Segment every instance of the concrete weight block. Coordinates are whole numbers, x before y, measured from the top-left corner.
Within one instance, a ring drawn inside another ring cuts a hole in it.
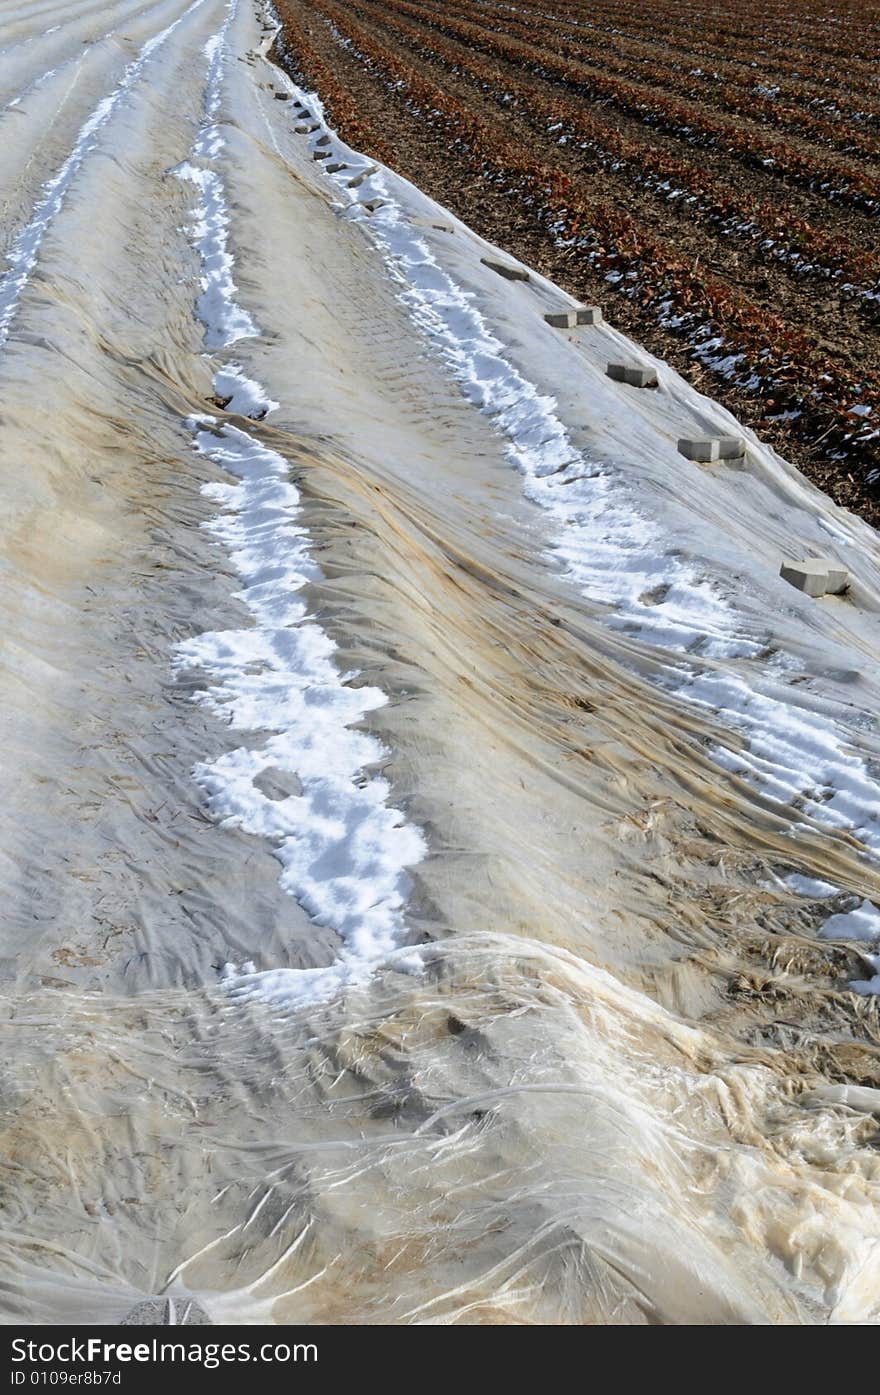
[[[719,459],[741,459],[746,453],[746,444],[743,438],[736,436],[723,436],[718,438],[719,448]]]
[[[606,369],[606,375],[613,380],[621,382],[640,388],[656,387],[658,383],[656,371],[652,367],[648,367],[608,362]]]
[[[480,259],[482,264],[506,279],[526,282],[530,281],[530,273],[525,268],[490,257],[484,257]]]
[[[576,312],[578,325],[589,325],[598,324],[603,322],[603,313],[600,307],[596,306],[580,306]]]
[[[827,565],[828,571],[828,579],[826,589],[826,594],[840,595],[847,591],[849,584],[849,576],[847,570],[837,562],[829,561]]]
[[[678,450],[685,458],[703,463],[716,461],[720,458],[719,445],[717,438],[694,439],[687,438],[681,438],[678,442]]]
[[[557,312],[547,313],[544,316],[545,321],[554,328],[565,329],[571,329],[576,327],[578,322],[576,310],[566,310]]]
[[[843,594],[847,590],[849,583],[848,571],[840,563],[824,557],[795,560],[785,559],[780,568],[780,576],[797,589],[812,597]]]
[[[828,582],[828,564],[819,558],[800,561],[783,560],[779,575],[791,585],[809,596],[816,598],[826,594]]]
[[[744,456],[746,447],[743,438],[730,436],[731,437],[681,438],[678,442],[678,451],[686,458],[703,463],[716,461],[720,459],[739,459]]]

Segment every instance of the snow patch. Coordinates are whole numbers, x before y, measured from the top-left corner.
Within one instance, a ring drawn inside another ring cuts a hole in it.
[[[833,915],[826,920],[819,930],[819,935],[823,938],[867,942],[880,947],[880,912],[869,900],[863,900],[861,904],[853,910]]]
[[[851,981],[849,985],[850,989],[862,996],[880,996],[880,955],[866,955],[865,959],[869,967],[876,971],[870,979],[858,980]]]
[[[196,303],[198,315],[205,325],[205,343],[207,348],[220,348],[257,333],[253,320],[235,301],[236,286],[232,276],[233,259],[227,248],[228,213],[222,180],[217,172],[185,162],[174,170],[178,177],[195,185],[201,196],[189,227],[190,237],[202,256],[201,292]]]
[[[241,365],[235,363],[231,363],[217,369],[214,373],[212,383],[218,402],[222,403],[225,411],[245,416],[253,420],[259,420],[278,407],[278,403],[269,398],[261,384],[246,375]]]

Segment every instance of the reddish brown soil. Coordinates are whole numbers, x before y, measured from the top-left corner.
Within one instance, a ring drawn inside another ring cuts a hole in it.
[[[332,35],[329,18],[344,32],[346,11],[375,42],[396,53],[413,71],[441,87],[459,107],[477,112],[485,125],[581,182],[666,245],[699,276],[704,273],[747,299],[749,305],[811,340],[818,362],[835,364],[870,393],[880,391],[880,316],[877,304],[857,299],[826,278],[794,273],[767,258],[753,240],[722,235],[710,222],[600,166],[592,154],[556,144],[527,112],[506,108],[491,80],[481,84],[475,56],[462,44],[459,71],[451,71],[448,52],[457,41],[444,34],[437,46],[445,61],[432,52],[433,29],[426,23],[422,37],[412,14],[395,14],[393,0],[358,0],[350,7],[331,0],[278,0],[284,31],[276,55],[296,79],[321,91],[331,120],[352,144],[385,160],[489,239],[540,270],[579,298],[604,303],[607,317],[752,426],[833,497],[877,525],[880,521],[880,487],[868,477],[880,464],[880,443],[868,440],[837,460],[825,451],[829,438],[839,454],[839,424],[829,432],[829,417],[806,411],[794,422],[773,421],[774,405],[764,392],[738,388],[696,362],[690,346],[610,285],[578,249],[558,247],[545,222],[452,140],[442,122],[424,119],[404,92]],[[725,151],[687,148],[686,153],[764,200],[774,200],[855,250],[874,255],[880,252],[880,225],[872,214],[845,207],[786,180],[785,170],[749,170]],[[846,69],[846,53],[826,51],[843,27],[818,23],[835,6],[812,4],[802,13],[806,54],[823,55],[838,102],[846,98],[839,74]],[[760,53],[759,79],[770,82],[775,60],[791,58],[791,42],[774,48],[761,25],[735,24],[730,58],[742,66],[748,53]],[[498,4],[470,8],[465,0],[450,7],[424,0],[420,8],[476,22],[478,14],[501,33],[505,14]],[[577,6],[557,0],[556,9],[570,20],[610,23],[626,5]],[[675,148],[675,139],[617,113],[614,123],[658,147]],[[629,10],[628,34],[616,38],[618,53],[646,49],[650,35],[638,30],[638,10]],[[864,63],[855,57],[852,107],[869,109]],[[707,23],[703,39],[718,50],[727,7],[715,8],[715,28]],[[509,70],[539,93],[553,86],[540,76],[508,63]],[[810,59],[800,65],[797,94],[810,112]],[[682,51],[656,41],[656,59],[682,66]],[[697,49],[687,32],[676,39],[688,62]],[[808,390],[812,365],[805,358],[799,373]],[[785,32],[784,9],[775,7],[780,36]],[[544,15],[554,10],[554,0],[534,5]],[[644,74],[633,56],[633,79],[643,82]],[[785,69],[775,79],[790,85],[794,81]],[[526,7],[518,8],[520,29]]]

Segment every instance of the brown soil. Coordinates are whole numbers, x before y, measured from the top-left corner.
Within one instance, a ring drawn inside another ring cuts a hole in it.
[[[396,170],[449,208],[482,235],[545,274],[581,300],[604,303],[609,318],[707,394],[720,401],[779,450],[837,502],[880,525],[880,487],[866,478],[873,461],[866,449],[862,460],[839,461],[823,455],[823,429],[805,430],[806,423],[767,421],[765,400],[733,385],[695,361],[688,346],[608,285],[577,249],[560,248],[536,215],[483,174],[476,173],[467,156],[443,132],[409,110],[405,95],[392,89],[332,37],[325,23],[301,0],[281,0],[277,7],[286,29],[275,56],[297,81],[319,86],[297,56],[296,33],[303,32],[356,107],[359,146],[374,154],[391,146]],[[715,235],[711,224],[697,222],[656,196],[596,168],[587,155],[548,144],[546,135],[525,117],[505,110],[464,75],[453,75],[399,44],[404,60],[478,111],[481,118],[518,137],[529,149],[544,142],[548,160],[583,179],[601,179],[610,204],[626,211],[654,234],[661,234],[682,258],[693,261],[816,341],[817,349],[846,366],[859,365],[868,380],[880,380],[880,337],[876,312],[843,296],[828,281],[795,276],[765,259],[748,241]],[[804,194],[788,193],[799,214],[809,207],[812,222],[825,230],[845,231],[856,246],[877,247],[872,221]],[[375,38],[392,48],[390,32],[376,23]],[[345,114],[332,111],[328,117],[347,136]],[[736,173],[745,188],[760,178],[738,167]],[[720,156],[717,171],[731,177]],[[711,152],[699,151],[698,159],[715,159]],[[383,7],[375,6],[378,21]]]
[[[751,302],[795,325],[810,324],[823,347],[843,361],[861,361],[870,375],[880,374],[880,304],[843,296],[835,284],[818,282],[771,260],[755,241],[720,237],[711,222],[695,219],[687,205],[634,185],[626,172],[617,174],[574,145],[548,145],[546,161],[577,179],[602,179],[607,197],[656,237],[672,240],[679,253],[709,269],[728,284],[747,291]],[[473,103],[479,89],[472,77],[441,70],[420,50],[415,34],[409,29],[398,32],[398,42],[406,48],[408,62],[465,102]],[[498,106],[498,91],[479,91],[483,119],[497,117],[499,128],[528,146],[548,141],[543,125],[511,108]],[[880,245],[876,220],[832,207],[825,221],[842,237],[852,228],[856,245]],[[516,74],[536,91],[546,90],[547,84],[527,73]],[[759,181],[740,169],[735,183],[744,188]],[[367,24],[381,42],[389,43],[388,28]],[[711,152],[702,152],[708,157],[700,163],[716,165]],[[382,4],[370,6],[381,14]],[[750,191],[766,196],[766,189]]]

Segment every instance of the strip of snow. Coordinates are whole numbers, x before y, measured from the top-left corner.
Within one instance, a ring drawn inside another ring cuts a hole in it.
[[[397,949],[405,937],[404,909],[410,886],[402,869],[425,856],[423,836],[387,803],[391,789],[384,778],[364,774],[389,756],[376,738],[351,728],[387,700],[377,687],[350,687],[351,674],[339,673],[333,641],[309,615],[298,593],[321,573],[309,556],[309,535],[298,525],[299,493],[289,480],[290,462],[235,427],[198,431],[195,447],[240,481],[235,484],[209,484],[203,490],[224,512],[206,527],[226,548],[245,585],[238,594],[255,620],[252,628],[203,634],[177,646],[176,665],[205,671],[213,682],[198,699],[234,729],[275,733],[259,747],[243,746],[197,767],[194,773],[215,819],[271,841],[282,867],[281,884],[318,924],[335,929],[346,946],[341,960],[329,970],[284,970],[228,975],[229,987],[296,1003],[331,994],[344,982],[365,975]],[[269,769],[286,773],[300,792],[279,800],[266,796],[254,782]],[[397,957],[396,966],[414,968],[420,961],[416,953]]]
[[[145,43],[136,58],[127,65],[118,84],[109,95],[102,99],[80,129],[73,147],[58,171],[44,186],[29,222],[16,237],[7,256],[8,269],[0,279],[0,349],[5,344],[16,313],[21,294],[33,270],[45,233],[62,206],[68,190],[85,157],[93,147],[97,135],[123,99],[142,75],[146,63],[190,15],[204,4],[206,0],[195,0],[179,18]]]
[[[16,108],[24,100],[43,85],[50,81],[62,69],[58,68],[50,68],[41,74],[29,84],[16,96],[4,104],[4,110]]]
[[[405,869],[421,860],[427,851],[423,834],[389,803],[390,785],[369,770],[387,760],[389,754],[375,737],[352,728],[388,700],[378,687],[351,687],[355,674],[338,670],[333,641],[308,614],[300,591],[322,575],[310,555],[310,537],[298,522],[300,495],[290,478],[290,463],[244,430],[208,416],[195,423],[194,445],[237,482],[207,484],[202,492],[220,506],[220,515],[204,526],[226,549],[245,586],[238,594],[254,620],[247,629],[203,633],[175,647],[175,668],[204,671],[212,682],[196,698],[235,730],[272,732],[261,746],[242,746],[197,766],[194,773],[214,819],[270,841],[282,868],[280,883],[318,924],[334,929],[343,944],[339,959],[327,968],[258,970],[251,964],[227,967],[224,984],[233,996],[255,996],[284,1008],[324,1000],[392,958],[396,969],[413,972],[422,966],[418,951],[401,949],[407,937],[405,907],[411,887]],[[190,161],[175,172],[197,188],[201,198],[189,233],[203,260],[202,292],[197,301],[206,347],[217,349],[259,332],[235,299],[234,261],[228,247],[228,216],[222,177],[197,162],[217,159],[225,145],[217,121],[227,37],[238,3],[230,0],[226,22],[205,49],[209,61],[204,121]],[[255,419],[278,407],[237,363],[218,366],[213,377],[214,394],[231,410]],[[283,773],[292,792],[279,800],[265,795],[256,782],[267,770]]]
[[[236,288],[232,275],[233,259],[227,248],[228,212],[221,178],[217,172],[186,162],[174,171],[181,178],[194,184],[201,195],[190,229],[191,239],[200,252],[202,259],[202,289],[197,301],[197,313],[206,327],[205,344],[210,350],[226,346],[244,337],[252,337],[258,332],[249,314],[238,305],[235,299]]]

